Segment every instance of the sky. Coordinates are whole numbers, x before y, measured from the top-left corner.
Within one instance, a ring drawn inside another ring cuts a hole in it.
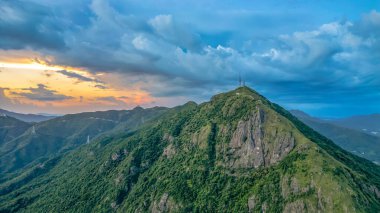
[[[138,105],[143,107],[162,106],[175,106],[191,100],[201,103],[208,100],[212,95],[238,87],[238,77],[240,72],[247,85],[271,100],[289,109],[298,109],[319,117],[340,117],[361,114],[380,113],[380,0],[351,1],[345,0],[270,0],[266,1],[250,0],[181,0],[148,0],[143,2],[135,0],[78,0],[74,1],[60,0],[0,0],[0,108],[23,113],[39,113],[62,114],[111,109],[131,109]]]

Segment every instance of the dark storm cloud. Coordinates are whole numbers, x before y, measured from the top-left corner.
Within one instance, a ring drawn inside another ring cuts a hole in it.
[[[10,92],[14,95],[32,100],[41,101],[60,101],[74,98],[72,97],[57,93],[57,91],[48,89],[47,85],[42,84],[38,84],[37,87],[33,88],[34,87],[26,88],[21,89],[26,92]]]
[[[366,11],[363,16],[350,17],[344,21],[336,20],[336,13],[326,14],[311,5],[305,7],[295,2],[298,6],[290,9],[288,4],[275,1],[233,2],[221,1],[193,2],[187,1],[171,5],[163,1],[149,1],[145,4],[132,0],[124,2],[100,0],[84,1],[56,1],[36,0],[31,3],[16,1],[1,1],[0,6],[3,15],[0,19],[0,49],[16,49],[30,47],[37,49],[44,54],[54,56],[50,63],[78,67],[83,67],[94,73],[100,72],[117,73],[126,76],[125,85],[135,84],[133,76],[138,76],[143,89],[156,97],[168,97],[185,96],[203,100],[215,92],[236,87],[238,72],[242,74],[248,85],[252,86],[273,100],[289,106],[295,102],[313,105],[317,107],[339,102],[352,107],[361,99],[380,107],[375,100],[380,98],[379,90],[380,84],[380,14],[376,11],[369,11],[366,3],[355,4],[355,9]],[[82,81],[93,81],[93,79],[66,71],[59,71],[64,75]],[[337,12],[337,5],[348,5],[343,1],[333,2],[330,6]],[[96,84],[97,88],[104,89],[102,84]],[[299,11],[299,7],[311,13]],[[191,12],[187,5],[191,3],[192,7]]]
[[[47,49],[63,49],[65,46],[62,24],[60,20],[55,18],[54,15],[49,8],[41,5],[25,1],[13,0],[2,0],[0,3],[0,49],[23,49],[29,47],[36,49],[46,48]]]
[[[102,83],[102,82],[96,79],[94,79],[81,75],[77,73],[65,70],[61,70],[57,71],[57,72],[69,78],[72,78],[77,80],[81,82],[89,82]]]

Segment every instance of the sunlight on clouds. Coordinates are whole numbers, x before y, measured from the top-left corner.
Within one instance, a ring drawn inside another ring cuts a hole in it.
[[[6,107],[11,108],[12,103],[22,106],[33,106],[42,109],[55,109],[60,113],[68,113],[86,111],[113,109],[125,109],[132,108],[137,105],[150,105],[155,102],[152,97],[146,92],[134,87],[112,87],[106,83],[108,73],[91,74],[84,70],[59,66],[54,66],[35,60],[20,58],[21,63],[16,60],[10,61],[0,61],[0,88],[3,88],[5,97],[9,100],[8,106],[4,106],[3,102],[0,107]],[[43,89],[45,93],[59,97],[70,97],[58,100],[42,97],[40,100],[29,97],[37,97],[42,94],[34,94],[33,92]]]
[[[55,67],[50,67],[42,64],[36,63],[25,64],[15,63],[0,62],[2,68],[20,69],[37,70],[60,70],[63,68]]]

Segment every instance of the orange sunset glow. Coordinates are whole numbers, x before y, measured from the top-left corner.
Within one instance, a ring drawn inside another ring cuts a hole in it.
[[[34,106],[38,109],[51,108],[58,109],[49,112],[54,113],[69,113],[89,110],[124,109],[128,109],[138,105],[150,105],[155,101],[148,93],[133,86],[129,88],[115,87],[100,79],[111,76],[105,73],[91,74],[85,70],[78,69],[71,67],[58,66],[45,64],[35,59],[21,58],[17,60],[14,59],[6,61],[0,61],[0,88],[3,88],[3,95],[9,100],[10,104],[14,103]],[[44,85],[42,88],[55,94],[63,98],[57,100],[37,100],[32,98],[28,98],[28,94],[32,93],[33,89],[37,89],[39,85]]]

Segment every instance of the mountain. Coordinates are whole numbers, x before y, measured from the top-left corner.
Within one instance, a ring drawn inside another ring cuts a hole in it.
[[[339,119],[335,119],[328,121],[336,125],[348,128],[354,129],[368,133],[380,137],[380,114],[373,114],[369,115],[362,115]]]
[[[5,143],[0,146],[0,174],[4,174],[15,171],[26,166],[30,163],[36,164],[50,156],[65,152],[83,144],[90,142],[95,138],[100,135],[113,130],[121,129],[126,132],[132,130],[166,111],[166,108],[158,107],[147,109],[143,109],[139,107],[132,110],[115,111],[115,110],[100,112],[92,112],[67,115],[31,125],[30,128],[18,137]],[[0,182],[3,180],[0,177]]]
[[[56,117],[58,116],[48,116],[44,115],[30,114],[24,114],[12,112],[2,109],[0,109],[0,117],[2,114],[2,116],[6,115],[17,119],[26,122],[38,122],[45,121]]]
[[[315,130],[333,141],[344,149],[360,156],[379,163],[380,161],[380,138],[358,130],[352,129],[345,127],[339,126],[329,120],[324,120],[309,116],[309,115],[301,111],[293,110],[290,112],[303,122]]]
[[[25,170],[16,177],[0,184],[0,212],[181,212],[380,212],[380,167],[368,161],[345,151],[328,139],[307,126],[281,107],[269,101],[248,87],[241,87],[233,91],[214,96],[211,101],[198,105],[192,102],[168,110],[160,116],[132,131],[119,131],[99,137],[90,143]]]
[[[0,146],[4,143],[18,137],[26,131],[30,126],[30,124],[16,119],[3,114],[3,115],[0,116]]]

